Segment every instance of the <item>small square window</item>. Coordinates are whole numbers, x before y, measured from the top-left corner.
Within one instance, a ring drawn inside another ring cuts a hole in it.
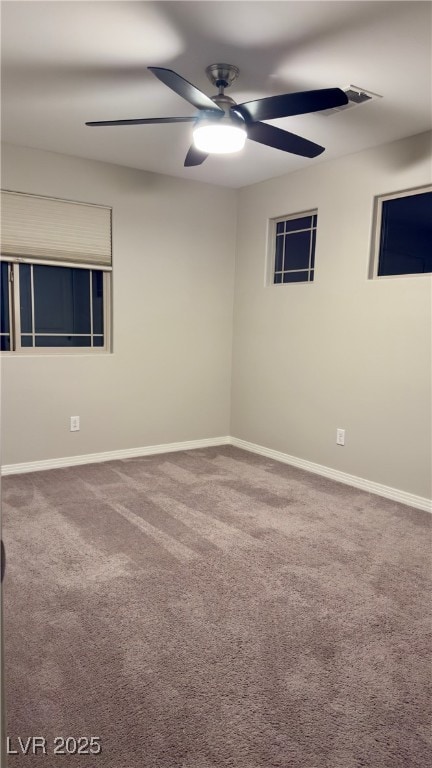
[[[373,277],[380,277],[428,273],[432,273],[432,188],[424,188],[377,197],[376,202],[373,265],[371,271]]]
[[[314,274],[317,215],[317,211],[313,211],[271,220],[271,276],[270,283],[275,284],[284,284],[298,282],[312,282]]]

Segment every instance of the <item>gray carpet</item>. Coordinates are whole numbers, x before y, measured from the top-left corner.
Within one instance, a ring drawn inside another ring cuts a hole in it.
[[[4,592],[8,721],[9,737],[46,736],[48,756],[9,758],[12,767],[144,768],[425,768],[431,764],[429,599],[431,515],[230,447],[221,447],[7,477],[3,481],[4,536],[9,561]],[[102,756],[53,757],[53,736],[101,736]]]

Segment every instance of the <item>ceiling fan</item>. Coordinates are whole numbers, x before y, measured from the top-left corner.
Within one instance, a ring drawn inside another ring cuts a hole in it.
[[[212,153],[220,154],[234,152],[243,148],[246,138],[280,150],[305,157],[314,157],[325,151],[323,147],[302,137],[260,121],[269,120],[334,108],[349,103],[345,92],[337,87],[271,96],[238,104],[223,93],[239,76],[239,69],[233,65],[217,63],[206,67],[206,73],[209,79],[219,90],[214,97],[209,97],[171,69],[156,67],[147,67],[151,72],[176,93],[199,110],[194,116],[147,118],[85,122],[89,126],[106,126],[194,122],[193,143],[188,152],[184,163],[186,167],[200,165]]]

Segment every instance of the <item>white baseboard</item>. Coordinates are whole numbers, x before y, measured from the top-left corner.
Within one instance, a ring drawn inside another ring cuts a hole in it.
[[[428,512],[432,512],[432,500],[355,476],[347,473],[289,455],[284,453],[236,438],[231,436],[230,444],[237,447],[314,473],[351,486]]]
[[[37,461],[16,464],[2,465],[1,474],[6,475],[17,474],[96,463],[153,455],[172,452],[225,445],[230,443],[230,437],[226,436],[165,444],[112,451]]]
[[[225,445],[232,445],[241,449],[267,457],[331,479],[341,483],[432,513],[432,500],[362,478],[302,459],[231,436],[218,437],[180,442],[82,455],[7,465],[2,466],[1,475],[8,475],[17,474],[117,460],[188,450]]]

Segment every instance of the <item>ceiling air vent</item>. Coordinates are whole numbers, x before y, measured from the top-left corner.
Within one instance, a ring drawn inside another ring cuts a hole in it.
[[[344,105],[326,110],[319,111],[321,115],[329,116],[352,108],[370,101],[377,98],[383,98],[379,95],[365,90],[354,85],[350,85],[342,89],[348,97],[348,103]]]
[[[347,89],[344,89],[344,91],[348,97],[349,101],[355,102],[356,104],[360,104],[364,102],[372,99],[372,96],[365,92],[366,91],[356,90],[351,86]]]

